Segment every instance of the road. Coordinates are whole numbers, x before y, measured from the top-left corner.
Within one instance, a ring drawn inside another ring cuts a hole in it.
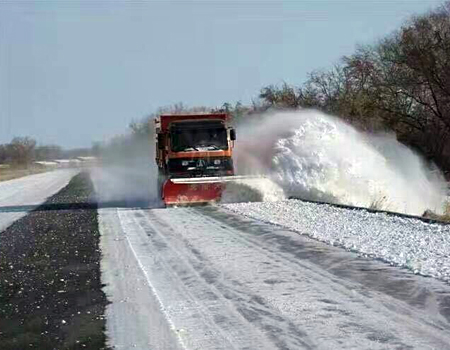
[[[49,197],[56,193],[68,184],[70,180],[78,171],[73,169],[62,169],[49,172],[28,176],[22,178],[0,182],[0,232],[7,228],[10,224],[27,214],[27,212],[41,204]]]
[[[97,308],[96,320],[102,320],[104,300],[100,293],[98,262],[101,254],[101,282],[109,303],[105,310],[107,343],[114,349],[404,349],[450,349],[450,286],[445,282],[448,275],[448,226],[363,212],[355,212],[298,201],[232,204],[204,207],[163,209],[154,197],[152,182],[135,171],[108,172],[96,169],[90,172],[99,205],[98,226],[101,236],[98,250],[97,215],[91,203],[91,188],[87,184],[81,197],[81,178],[52,199],[53,205],[31,214],[6,230],[4,228],[66,185],[76,172],[68,170],[37,175],[0,184],[0,226],[6,258],[2,268],[11,275],[3,280],[5,291],[12,292],[5,308],[13,302],[25,305],[10,286],[28,287],[33,294],[40,282],[42,295],[50,293],[57,272],[68,274],[58,280],[74,288],[63,304],[73,306],[64,317],[65,327],[60,334],[76,334],[80,327],[76,317],[92,317],[77,309],[81,294]],[[400,252],[408,259],[415,258],[413,268],[421,265],[424,272],[435,271],[435,278],[427,278],[374,258],[382,256],[385,262]],[[85,258],[91,272],[79,273],[79,263],[66,264],[76,257]],[[93,328],[87,346],[94,336],[101,343],[103,336],[102,328]],[[14,311],[8,317],[19,322],[28,312]],[[42,276],[44,257],[50,258],[47,273]],[[57,325],[54,335],[59,331],[59,317],[46,315]],[[61,288],[55,287],[53,301],[66,295],[59,295]],[[60,255],[58,271],[54,270],[56,251]],[[82,287],[77,279],[86,276],[87,287]],[[53,251],[53,255],[36,255],[35,251]],[[30,258],[35,260],[40,269],[30,268]],[[8,333],[8,339],[15,341],[15,331]],[[85,243],[96,253],[86,254]],[[24,278],[24,271],[35,278]],[[365,250],[374,256],[363,257]],[[78,341],[73,335],[67,341]],[[91,285],[96,275],[98,284]],[[332,246],[336,240],[341,246]]]
[[[378,349],[395,348],[450,349],[450,286],[434,279],[422,277],[379,261],[360,257],[353,253],[311,239],[275,226],[240,216],[220,207],[200,208],[150,209],[104,208],[99,211],[99,222],[102,235],[101,247],[103,254],[102,272],[105,291],[111,303],[107,309],[107,334],[110,344],[116,349],[180,348],[189,349],[359,349],[363,348]]]

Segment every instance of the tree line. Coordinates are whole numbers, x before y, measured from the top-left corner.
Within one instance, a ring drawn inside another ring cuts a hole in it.
[[[72,158],[79,156],[87,156],[92,154],[92,149],[79,149],[65,150],[61,147],[57,145],[38,145],[36,140],[30,137],[15,137],[8,143],[4,144],[0,144],[0,164],[6,164],[14,167],[25,168],[29,166],[36,161],[49,161],[57,159]]]
[[[163,108],[140,121],[131,123],[132,135],[138,138],[147,138],[153,131],[152,118],[163,112],[229,112],[238,121],[251,115],[255,115],[270,108],[283,109],[314,108],[339,117],[361,130],[372,132],[394,131],[399,141],[418,151],[445,171],[450,173],[450,1],[440,7],[425,14],[413,17],[403,24],[400,29],[373,44],[358,47],[354,54],[344,57],[331,68],[310,73],[306,82],[298,86],[286,84],[265,86],[261,89],[256,100],[249,106],[245,106],[240,103],[225,103],[217,108],[198,107],[188,108],[181,104]],[[116,140],[116,147],[120,147],[120,140]]]
[[[37,146],[37,141],[30,137],[14,137],[10,143],[0,144],[0,164],[8,164],[14,166],[26,167],[34,161],[37,160],[45,160],[59,158],[62,152],[61,147],[54,145]]]

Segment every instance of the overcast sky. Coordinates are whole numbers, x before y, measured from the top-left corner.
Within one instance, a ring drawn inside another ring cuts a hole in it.
[[[32,136],[42,143],[56,143],[68,148],[90,146],[93,141],[101,141],[115,134],[123,133],[131,120],[141,118],[159,107],[182,101],[189,106],[198,105],[217,106],[227,101],[248,103],[257,96],[262,86],[284,82],[301,84],[312,70],[329,67],[342,56],[353,52],[357,44],[371,43],[396,29],[412,14],[422,13],[442,3],[436,0],[322,0],[252,1],[248,0],[200,1],[80,1],[68,0],[40,1],[0,0],[0,143],[9,142],[13,136]]]

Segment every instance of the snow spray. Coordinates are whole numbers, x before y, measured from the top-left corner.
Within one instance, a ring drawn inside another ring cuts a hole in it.
[[[428,209],[438,213],[442,213],[446,196],[444,179],[441,172],[435,167],[431,167],[416,153],[396,140],[394,134],[370,134],[361,132],[339,119],[314,110],[302,110],[286,112],[273,112],[250,118],[237,127],[238,136],[234,155],[237,174],[264,175],[263,179],[227,187],[223,198],[225,202],[266,200],[270,201],[284,199],[292,196],[304,199],[393,211],[416,215],[421,215]]]
[[[115,148],[112,143],[102,156],[102,165],[96,169],[92,169],[91,174],[95,187],[97,200],[100,206],[107,206],[111,205],[115,206],[136,207],[161,207],[162,205],[157,188],[157,183],[158,171],[154,158],[155,152],[155,146],[152,137],[144,138],[136,138],[131,135],[124,135],[122,139],[120,146]]]

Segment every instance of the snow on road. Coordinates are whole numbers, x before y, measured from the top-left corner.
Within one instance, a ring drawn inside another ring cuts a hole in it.
[[[268,203],[246,203],[226,204],[226,208],[240,214],[269,223],[275,224],[330,244],[342,246],[350,250],[399,265],[421,274],[438,278],[450,282],[450,225],[434,224],[426,223],[418,219],[392,216],[384,213],[371,213],[364,210],[353,210],[340,208],[330,205],[321,205],[293,200]]]
[[[102,277],[106,293],[111,303],[106,309],[108,343],[116,349],[180,348],[191,349],[322,349],[345,348],[349,349],[426,348],[450,349],[450,287],[437,280],[417,276],[379,261],[368,259],[270,224],[265,224],[233,213],[222,208],[208,207],[202,208],[152,209],[99,209],[102,255]],[[343,235],[347,229],[352,233],[352,225],[338,226]],[[362,217],[361,230],[369,219]],[[233,209],[243,211],[244,206]],[[377,233],[378,228],[371,226]]]
[[[63,169],[24,177],[8,181],[0,182],[0,233],[15,221],[26,215],[28,211],[41,204],[48,198],[67,185],[71,179],[78,171],[71,169]]]

